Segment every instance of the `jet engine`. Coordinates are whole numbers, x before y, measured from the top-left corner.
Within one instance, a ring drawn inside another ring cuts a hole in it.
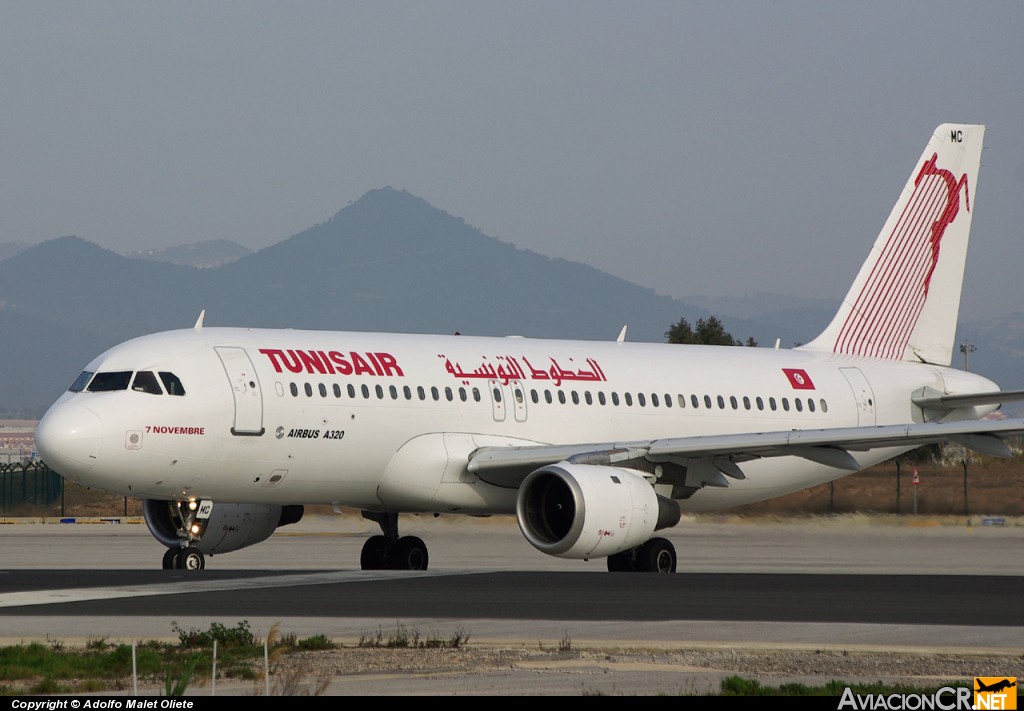
[[[231,552],[266,540],[278,527],[298,522],[303,514],[303,505],[274,505],[217,503],[213,507],[210,517],[206,521],[201,539],[193,543],[194,547],[209,555]],[[180,546],[183,536],[178,532],[184,529],[178,501],[145,500],[143,512],[146,523],[153,536],[168,548],[174,548]]]
[[[521,530],[529,543],[542,552],[556,557],[579,559],[609,556],[636,548],[649,540],[654,531],[673,526],[680,520],[680,509],[676,501],[657,495],[651,484],[636,471],[623,468],[562,462],[539,469],[530,474],[520,486],[516,508],[517,519]]]

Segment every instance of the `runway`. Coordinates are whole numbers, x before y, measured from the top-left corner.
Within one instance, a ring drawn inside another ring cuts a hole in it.
[[[431,564],[427,573],[357,570],[359,548],[375,526],[355,516],[310,517],[253,547],[209,559],[206,572],[159,571],[161,548],[140,524],[2,525],[3,561],[0,583],[1,638],[9,641],[52,637],[171,638],[171,620],[200,626],[208,620],[283,623],[298,634],[323,633],[347,639],[400,622],[434,628],[471,627],[476,639],[556,639],[571,628],[576,637],[664,644],[684,641],[765,644],[850,644],[1015,650],[1024,636],[1024,572],[1021,565],[1024,527],[935,520],[827,518],[784,523],[689,518],[667,533],[679,550],[679,573],[669,576],[606,573],[603,560],[569,561],[548,557],[530,548],[511,519],[402,518],[403,532],[422,536],[430,546]]]

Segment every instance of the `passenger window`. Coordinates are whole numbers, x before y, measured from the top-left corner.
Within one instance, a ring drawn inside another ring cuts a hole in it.
[[[769,406],[772,411],[776,411],[777,410],[777,406],[776,401],[774,397],[770,397],[768,403],[769,401]]]
[[[807,405],[810,412],[815,412],[815,402],[811,399],[809,398]]]
[[[496,403],[500,403],[502,400],[501,390],[495,386],[492,391],[493,398]]]
[[[83,371],[76,379],[69,389],[72,392],[80,392],[84,389],[94,373],[89,371]]]
[[[618,407],[619,403],[619,397],[617,392],[613,392],[611,395],[613,405]]]
[[[369,399],[370,395],[368,386],[364,383],[360,388],[363,399]]]
[[[712,401],[710,396],[709,395],[705,395],[703,399],[704,399],[704,404],[707,409],[711,409],[712,407]]]
[[[468,397],[466,389],[464,387],[460,387],[459,389],[459,393],[460,399],[462,402],[466,402]]]
[[[562,404],[566,404],[566,397],[564,391],[559,390],[558,393],[558,399],[561,405]]]
[[[93,392],[101,392],[110,391],[127,390],[132,375],[132,371],[120,371],[116,372],[97,373],[88,387],[88,391]]]
[[[431,386],[431,396],[434,401],[440,401],[439,389],[435,386]]]
[[[579,405],[580,401],[578,393],[575,390],[571,392],[571,397],[574,404]]]
[[[310,383],[305,383],[304,386],[304,390],[307,397],[312,397],[312,387]]]
[[[545,400],[547,404],[552,404],[553,401],[551,393],[549,390],[545,390],[544,393]]]
[[[800,398],[795,398],[794,402],[796,409],[798,412],[802,412],[803,409],[802,402]]]
[[[389,388],[389,394],[393,400],[398,400],[398,394],[397,387],[392,384]]]
[[[625,393],[624,394],[624,400],[627,406],[632,406],[632,397],[631,393],[627,392]]]
[[[515,399],[518,404],[522,404],[525,400],[523,392],[521,388],[517,386],[513,386],[513,392]]]
[[[325,398],[327,395],[327,389],[325,384],[321,383],[318,387],[320,395]]]
[[[417,386],[417,394],[418,398],[422,401],[426,399],[425,389],[421,386]]]
[[[760,412],[764,410],[764,403],[763,399],[759,396],[757,396],[755,401],[756,403],[757,408]]]
[[[298,388],[296,384],[297,383],[292,382],[291,384],[290,382],[290,391],[293,397],[297,397],[298,395]]]
[[[479,389],[475,386],[472,391],[474,401],[476,402],[480,402],[481,398],[481,394]]]
[[[781,401],[783,409],[783,410],[788,412],[790,408],[788,398],[782,398]]]
[[[638,405],[642,407],[646,406],[646,402],[645,395],[642,393],[638,393],[637,398]]]
[[[738,402],[735,396],[730,396],[730,405],[733,410],[737,410],[738,408]]]
[[[651,400],[652,406],[657,407],[659,406],[659,399],[657,394],[652,394],[651,396]]]
[[[748,396],[743,396],[743,401],[744,409],[749,411],[751,408],[751,404],[750,400]]]
[[[820,406],[822,413],[827,413],[828,409],[826,401],[822,398],[820,401]]]
[[[531,389],[530,394],[531,392],[531,399],[534,404],[538,404],[539,402],[539,397],[538,393],[535,389]]]
[[[375,392],[378,399],[383,399],[384,397],[383,387],[380,385],[376,385],[375,388]]]
[[[136,374],[131,387],[133,391],[158,395],[162,395],[163,393],[154,373],[150,371],[139,371]]]
[[[356,395],[356,393],[355,388],[353,384],[348,384],[347,387],[347,391],[349,398],[354,399]]]
[[[719,409],[725,409],[725,402],[723,396],[720,395],[716,397],[717,401],[717,402]]]
[[[603,406],[606,405],[606,399],[605,395],[603,391],[599,391],[598,394],[598,398],[599,404]]]
[[[698,397],[694,394],[692,395],[691,396],[691,404],[694,409],[698,409],[699,407],[699,402]]]
[[[403,386],[403,393],[406,400],[412,400],[412,392],[410,387],[406,385],[407,386]]]
[[[342,394],[341,388],[339,384],[334,384],[332,390],[333,388],[333,393],[336,399],[337,398],[341,398]]]
[[[672,398],[670,394],[666,393],[664,397],[665,406],[671,408],[672,406]]]
[[[677,397],[678,405],[680,409],[685,409],[686,405],[686,399],[684,395],[678,393]]]
[[[593,400],[592,395],[589,391],[584,392],[584,397],[586,404],[591,405],[593,404]]]
[[[453,392],[451,388],[446,386],[445,390],[445,394],[446,398],[449,402],[453,401]]]

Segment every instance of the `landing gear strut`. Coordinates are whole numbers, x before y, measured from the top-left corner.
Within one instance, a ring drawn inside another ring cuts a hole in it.
[[[186,501],[168,501],[171,512],[171,520],[176,523],[178,537],[180,541],[178,546],[169,548],[164,554],[162,561],[162,569],[191,570],[196,571],[205,569],[205,557],[196,545],[200,541],[213,505],[211,501],[196,502],[194,499]]]
[[[364,544],[359,561],[363,570],[428,570],[428,552],[425,544],[420,538],[413,536],[398,536],[398,513],[382,513],[362,511],[363,517],[378,523],[384,535],[371,536]]]
[[[639,547],[613,555],[607,557],[607,564],[609,572],[641,572],[672,573],[676,572],[677,560],[675,548],[671,542],[663,538],[652,538]]]

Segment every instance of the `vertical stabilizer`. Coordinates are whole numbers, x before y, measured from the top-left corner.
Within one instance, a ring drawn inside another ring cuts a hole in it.
[[[833,321],[824,332],[803,348],[840,354],[947,365],[951,364],[972,214],[985,126],[979,125],[942,124],[935,131]]]

